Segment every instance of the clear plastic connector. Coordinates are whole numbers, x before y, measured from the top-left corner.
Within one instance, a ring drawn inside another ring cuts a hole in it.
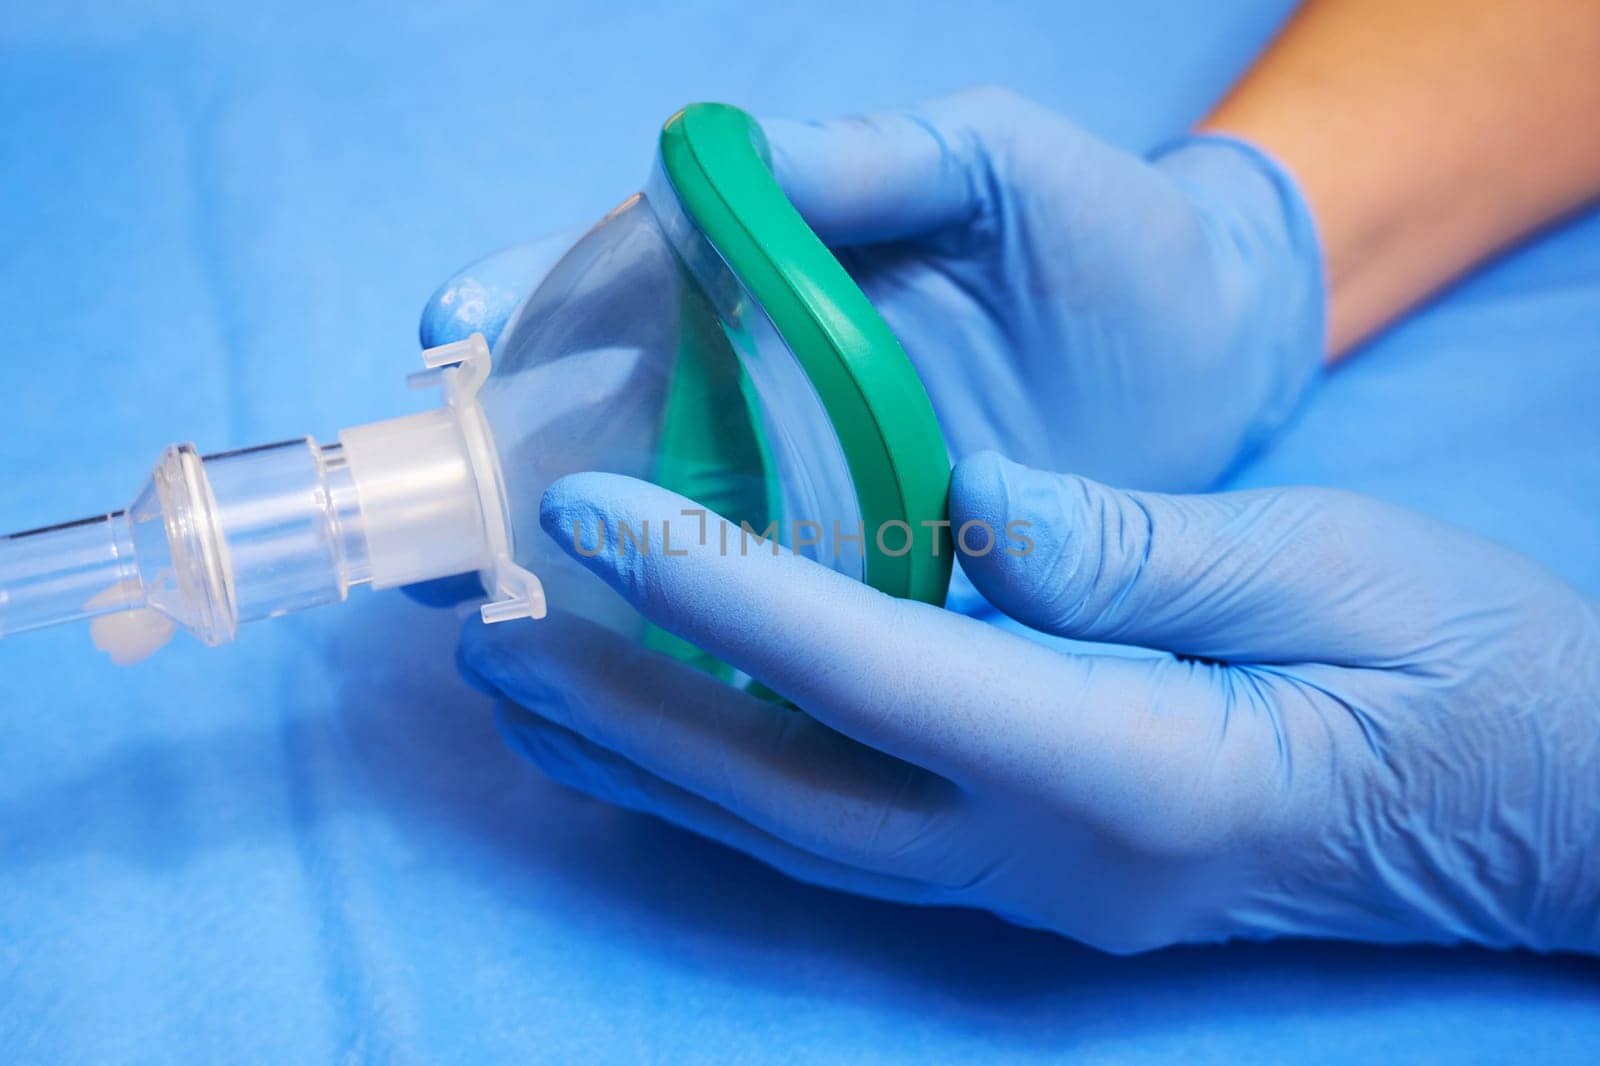
[[[129,507],[105,515],[4,537],[0,542],[0,637],[66,622],[89,619],[94,642],[118,663],[136,663],[164,645],[180,627],[210,646],[232,641],[240,624],[341,600],[357,585],[387,588],[476,570],[491,596],[481,613],[489,623],[546,614],[540,580],[513,562],[512,535],[499,459],[476,394],[488,375],[490,354],[481,335],[423,352],[426,370],[411,378],[412,385],[441,387],[444,403],[434,410],[345,430],[328,446],[307,438],[203,457],[186,443],[167,448]]]

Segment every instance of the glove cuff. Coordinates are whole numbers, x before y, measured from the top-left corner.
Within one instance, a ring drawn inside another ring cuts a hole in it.
[[[1150,161],[1179,183],[1210,218],[1217,220],[1227,239],[1227,255],[1238,257],[1255,282],[1249,319],[1254,336],[1241,349],[1264,353],[1266,365],[1256,368],[1260,384],[1257,411],[1240,445],[1240,459],[1261,447],[1288,422],[1319,377],[1324,363],[1326,328],[1326,292],[1321,245],[1310,208],[1295,179],[1279,162],[1257,146],[1229,135],[1191,134],[1166,144],[1150,155]]]

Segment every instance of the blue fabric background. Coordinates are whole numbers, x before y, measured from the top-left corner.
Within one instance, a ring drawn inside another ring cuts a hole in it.
[[[683,832],[564,793],[501,747],[486,704],[454,678],[454,618],[390,594],[357,593],[350,604],[255,627],[216,652],[184,640],[135,670],[111,668],[70,628],[0,643],[0,1059],[30,1061],[930,1060],[1228,1061],[1580,1059],[1600,1046],[1600,970],[1592,961],[1489,952],[1299,944],[1175,950],[1118,960],[972,912],[896,908],[800,886]],[[1143,148],[1181,129],[1222,92],[1282,21],[1287,1],[943,4],[930,0],[766,6],[704,1],[675,4],[299,4],[10,5],[0,21],[0,397],[0,527],[17,529],[121,506],[164,443],[188,438],[207,451],[338,428],[420,406],[400,382],[416,364],[416,312],[437,281],[489,248],[597,216],[644,179],[658,124],[682,102],[710,98],[797,117],[869,109],[980,81],[1002,82],[1046,101],[1122,144]],[[1503,539],[1600,594],[1600,216],[1591,213],[1482,272],[1335,373],[1282,444],[1240,474],[1240,483],[1317,482],[1351,487],[1417,506]]]

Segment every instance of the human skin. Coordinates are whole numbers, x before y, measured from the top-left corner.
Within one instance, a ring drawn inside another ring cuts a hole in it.
[[[1316,220],[1324,253],[1328,303],[1328,357],[1336,360],[1368,336],[1496,251],[1600,194],[1600,5],[1591,0],[1309,0],[1263,56],[1200,127],[1206,131],[1235,135],[1265,148],[1295,176]]]

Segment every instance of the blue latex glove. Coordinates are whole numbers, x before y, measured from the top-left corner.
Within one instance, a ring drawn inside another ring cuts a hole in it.
[[[904,344],[931,396],[954,458],[993,448],[1024,462],[1142,488],[1206,488],[1244,452],[1263,441],[1287,419],[1321,363],[1323,298],[1319,252],[1307,210],[1288,177],[1248,145],[1216,137],[1186,137],[1146,161],[1105,144],[1059,116],[1007,91],[980,88],[928,102],[907,111],[817,124],[766,121],[777,179],[809,223],[835,250]],[[539,255],[517,248],[470,267],[444,288],[424,317],[424,343],[443,343],[480,328],[493,340],[513,306],[546,270]]]
[[[492,346],[523,299],[540,284],[559,260],[581,238],[585,227],[576,226],[497,251],[469,265],[441,285],[429,299],[422,313],[418,332],[424,349],[460,340],[481,331]]]
[[[655,622],[733,663],[796,703],[806,715],[762,701],[574,619],[467,629],[460,657],[470,678],[503,698],[502,727],[512,743],[558,780],[725,842],[805,880],[893,900],[978,906],[1118,952],[1233,937],[1310,936],[1600,950],[1600,618],[1596,605],[1517,553],[1415,513],[1342,492],[1298,488],[1191,497],[1121,492],[1078,477],[1040,473],[983,453],[957,466],[950,500],[955,523],[1029,521],[1034,550],[966,559],[979,590],[1022,622],[1060,636],[1156,649],[1144,657],[1060,650],[943,609],[887,597],[808,561],[759,549],[720,556],[716,528],[699,547],[682,497],[617,475],[580,474],[553,485],[542,502],[545,530],[570,549],[575,523],[590,548],[603,520],[614,547],[618,520],[651,531],[650,552],[608,550],[581,560]],[[673,551],[663,553],[662,522],[674,520]]]

